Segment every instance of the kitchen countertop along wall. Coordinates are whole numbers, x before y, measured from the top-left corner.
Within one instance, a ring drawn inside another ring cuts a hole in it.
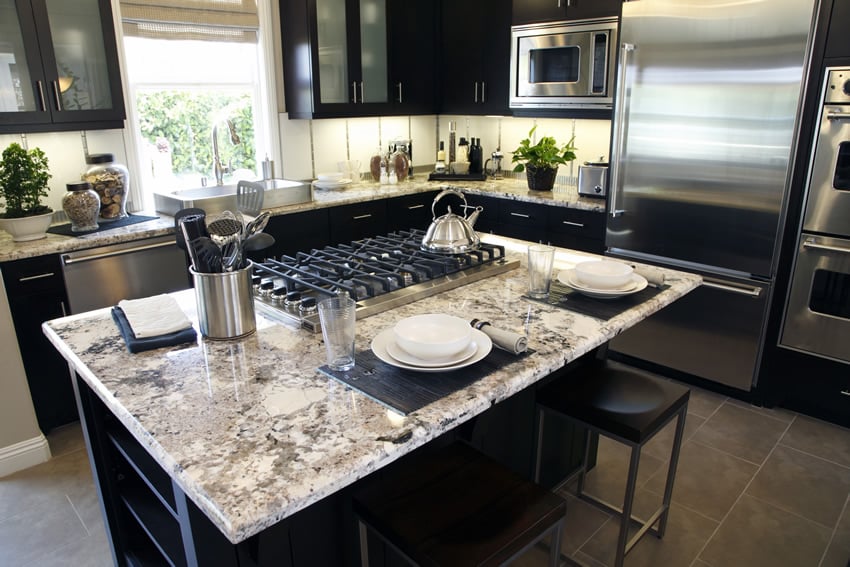
[[[394,185],[382,185],[372,182],[363,182],[352,185],[343,190],[326,191],[314,189],[312,202],[268,209],[272,215],[282,215],[315,209],[400,196],[439,189],[446,186],[456,187],[470,194],[477,194],[555,206],[605,212],[605,200],[579,197],[574,186],[557,186],[551,192],[529,191],[524,179],[507,178],[499,180],[490,179],[480,182],[455,181],[445,182],[427,181],[427,174],[417,174],[414,179]],[[157,220],[148,221],[124,227],[78,237],[49,234],[43,239],[27,242],[14,242],[6,232],[0,232],[0,262],[20,259],[114,244],[171,234],[175,231],[173,217],[160,213],[140,211],[139,214],[160,216]]]
[[[694,289],[700,284],[700,276],[663,269],[668,287],[643,303],[605,321],[521,298],[527,286],[526,269],[520,268],[357,321],[356,350],[367,349],[375,336],[403,317],[421,313],[441,312],[489,321],[494,327],[527,334],[531,355],[514,360],[473,384],[404,417],[328,378],[317,370],[325,358],[322,336],[301,329],[295,324],[277,324],[258,314],[257,333],[243,339],[222,342],[198,338],[197,344],[159,349],[135,355],[128,353],[107,308],[44,323],[45,334],[99,398],[231,542],[238,543],[386,465],[546,377]],[[484,234],[484,241],[506,245],[508,259],[524,262],[526,242]],[[194,292],[186,290],[172,294],[197,328]],[[555,269],[567,268],[592,255],[559,249]]]

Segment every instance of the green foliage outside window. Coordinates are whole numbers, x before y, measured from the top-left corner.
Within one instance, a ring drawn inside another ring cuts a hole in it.
[[[152,91],[145,91],[138,94],[137,103],[141,134],[145,140],[162,152],[171,151],[172,172],[175,176],[195,175],[213,178],[213,153],[211,137],[214,122],[218,120],[218,144],[222,163],[231,164],[233,169],[244,169],[256,171],[256,157],[251,93],[243,93],[173,90]],[[232,145],[225,119],[231,119],[241,140],[239,145]]]

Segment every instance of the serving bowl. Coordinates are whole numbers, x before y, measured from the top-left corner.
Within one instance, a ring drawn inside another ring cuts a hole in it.
[[[321,173],[317,174],[317,180],[327,182],[337,182],[343,179],[343,172],[327,172],[325,173]]]
[[[602,290],[607,290],[620,288],[626,285],[632,280],[633,268],[625,263],[605,260],[593,261],[581,262],[575,266],[575,274],[579,281],[589,287]]]
[[[472,337],[472,328],[468,322],[463,319],[454,316],[442,314],[423,314],[405,318],[395,324],[393,331],[396,345],[411,355],[424,360],[447,357],[457,354],[467,347]]]

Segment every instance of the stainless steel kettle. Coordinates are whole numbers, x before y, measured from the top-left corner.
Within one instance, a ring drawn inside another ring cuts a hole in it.
[[[470,207],[467,203],[464,194],[456,189],[448,188],[440,192],[435,198],[432,204],[432,222],[422,240],[421,249],[426,251],[447,254],[459,254],[478,249],[480,240],[473,227],[483,207],[474,207],[472,214],[467,217],[454,214],[449,205],[447,213],[437,219],[435,209],[436,204],[446,195],[456,195],[462,199],[464,211]]]

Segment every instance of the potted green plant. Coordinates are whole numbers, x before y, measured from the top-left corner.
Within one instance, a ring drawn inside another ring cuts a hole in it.
[[[564,165],[576,159],[574,142],[575,135],[569,141],[561,147],[552,136],[543,136],[534,144],[530,143],[537,126],[535,125],[529,132],[528,137],[520,141],[520,146],[513,151],[512,163],[517,163],[513,171],[518,172],[526,171],[528,187],[532,190],[548,191],[552,190],[559,165]]]
[[[27,150],[16,143],[12,143],[4,150],[0,159],[0,199],[6,211],[0,214],[0,228],[11,234],[14,241],[32,240],[44,237],[52,221],[53,209],[41,203],[41,199],[48,194],[48,181],[51,177],[48,168],[48,161],[43,151],[38,148]]]

